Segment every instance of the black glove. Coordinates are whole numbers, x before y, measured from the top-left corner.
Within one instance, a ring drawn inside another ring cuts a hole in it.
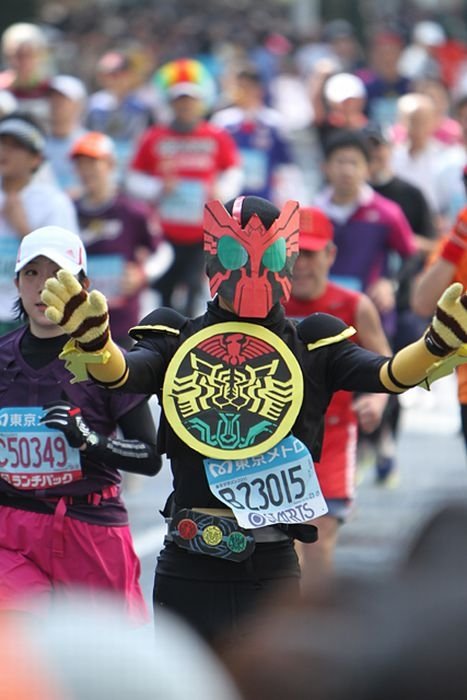
[[[47,404],[43,406],[44,413],[39,422],[50,428],[62,431],[70,447],[79,448],[83,446],[90,447],[95,447],[99,446],[100,440],[100,436],[89,428],[82,417],[80,408],[74,406],[66,401],[55,401]]]

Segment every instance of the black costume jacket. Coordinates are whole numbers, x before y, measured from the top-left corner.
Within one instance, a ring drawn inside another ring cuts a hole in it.
[[[186,339],[203,328],[216,324],[232,321],[249,322],[263,326],[280,337],[296,357],[303,372],[304,394],[302,406],[292,430],[293,434],[308,446],[315,461],[318,461],[321,447],[323,417],[333,392],[341,389],[364,392],[388,392],[379,379],[379,371],[386,358],[365,350],[346,339],[340,339],[340,334],[347,328],[341,320],[326,314],[314,314],[298,324],[286,318],[282,307],[278,303],[265,319],[240,319],[231,312],[221,309],[215,300],[209,303],[206,313],[194,319],[187,319],[171,309],[163,308],[154,311],[143,319],[129,334],[138,341],[126,357],[130,374],[122,390],[157,395],[162,406],[162,387],[166,369],[175,352]],[[211,492],[207,483],[203,465],[203,456],[183,443],[168,423],[162,410],[158,438],[158,449],[170,459],[173,479],[172,507],[224,508]],[[245,565],[221,561],[208,557],[191,556],[169,544],[166,549],[172,551],[173,567],[163,550],[159,563],[158,570],[162,567],[165,574],[180,575],[179,559],[184,560],[184,574],[202,577],[201,569],[208,575],[224,577],[224,572],[233,571],[242,578]],[[274,565],[261,565],[262,574],[274,577],[291,574],[292,559],[290,553],[282,561],[278,550],[284,550],[284,543],[258,545],[252,559],[259,559],[266,550],[275,551]],[[322,340],[320,347],[311,350],[306,346]]]

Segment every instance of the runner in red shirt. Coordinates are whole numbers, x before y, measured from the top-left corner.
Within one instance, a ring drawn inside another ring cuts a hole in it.
[[[135,195],[156,203],[163,233],[174,249],[173,265],[154,287],[162,294],[162,306],[174,306],[173,292],[182,282],[186,287],[186,302],[177,309],[188,316],[193,315],[202,289],[204,264],[202,244],[203,238],[203,211],[206,202],[217,197],[226,200],[238,194],[241,186],[240,160],[236,144],[227,131],[215,126],[204,119],[207,98],[205,84],[201,81],[198,62],[184,59],[168,64],[159,70],[164,74],[171,66],[169,83],[164,87],[172,114],[171,122],[149,128],[142,136],[132,162],[127,184],[130,191]]]
[[[355,480],[357,453],[357,436],[358,422],[364,432],[371,432],[378,426],[388,396],[380,394],[363,394],[356,397],[351,392],[339,391],[333,397],[326,412],[324,422],[324,439],[320,460],[316,467],[321,488],[329,509],[327,514],[315,521],[319,528],[319,540],[311,547],[299,542],[302,570],[309,569],[311,574],[318,567],[331,566],[339,525],[348,517],[355,494]],[[364,347],[382,354],[391,354],[376,308],[366,295],[335,284],[328,280],[328,273],[334,261],[337,249],[333,241],[333,225],[320,209],[309,207],[300,209],[300,234],[299,243],[300,253],[294,267],[291,296],[285,307],[288,316],[302,319],[316,312],[325,312],[341,318],[348,326],[355,326],[359,333],[351,338]]]

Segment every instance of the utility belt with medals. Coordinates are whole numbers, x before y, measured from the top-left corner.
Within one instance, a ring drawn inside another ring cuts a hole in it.
[[[304,524],[328,511],[308,448],[291,433],[303,400],[303,376],[297,359],[281,338],[262,326],[243,322],[228,322],[207,327],[187,339],[178,349],[168,366],[163,389],[163,407],[169,423],[183,441],[202,455],[207,482],[213,495],[227,507],[230,517],[209,514],[209,509],[193,509],[177,512],[170,521],[168,539],[191,551],[241,562],[252,554],[256,542],[265,541],[260,533],[276,532],[279,539],[295,538],[304,541],[316,541],[316,528]]]
[[[172,542],[181,548],[195,554],[203,554],[236,562],[240,562],[250,557],[255,549],[257,543],[270,543],[297,539],[303,542],[314,542],[318,540],[317,528],[310,524],[275,526],[269,526],[247,530],[239,526],[231,510],[226,509],[223,515],[220,511],[210,512],[211,509],[181,509],[175,513],[173,517],[166,519],[168,529],[165,542]]]
[[[238,562],[242,561],[250,557],[255,548],[255,540],[252,534],[239,526],[233,517],[220,516],[190,509],[182,509],[168,520],[168,529],[166,541],[173,542],[178,546],[193,553],[203,554]]]

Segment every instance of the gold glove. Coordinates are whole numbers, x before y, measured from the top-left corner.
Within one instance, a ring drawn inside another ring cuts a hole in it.
[[[65,366],[74,376],[71,383],[92,378],[104,384],[117,387],[125,383],[128,373],[123,353],[113,342],[110,336],[108,307],[105,296],[97,290],[88,293],[69,271],[59,270],[56,278],[48,278],[40,298],[47,306],[45,313],[46,317],[70,335],[72,339],[64,347],[59,357],[65,361]],[[92,375],[89,370],[91,365],[93,368]]]
[[[402,349],[388,362],[383,365],[380,372],[380,377],[383,384],[391,391],[399,393],[421,382],[425,382],[441,364],[439,360],[457,351],[467,340],[467,296],[463,291],[463,286],[459,283],[455,283],[447,288],[439,300],[430,326],[426,332],[424,337]],[[435,380],[432,378],[429,383]]]
[[[86,352],[93,352],[103,349],[109,337],[109,318],[107,302],[104,296],[95,289],[89,294],[69,271],[59,270],[56,278],[49,278],[41,295],[41,299],[47,306],[45,314],[48,319],[62,328],[67,333],[76,340],[79,347]]]
[[[455,283],[447,288],[439,300],[430,326],[425,336],[425,341],[428,351],[439,357],[443,357],[456,350],[467,341],[467,294],[463,293],[463,284]]]

